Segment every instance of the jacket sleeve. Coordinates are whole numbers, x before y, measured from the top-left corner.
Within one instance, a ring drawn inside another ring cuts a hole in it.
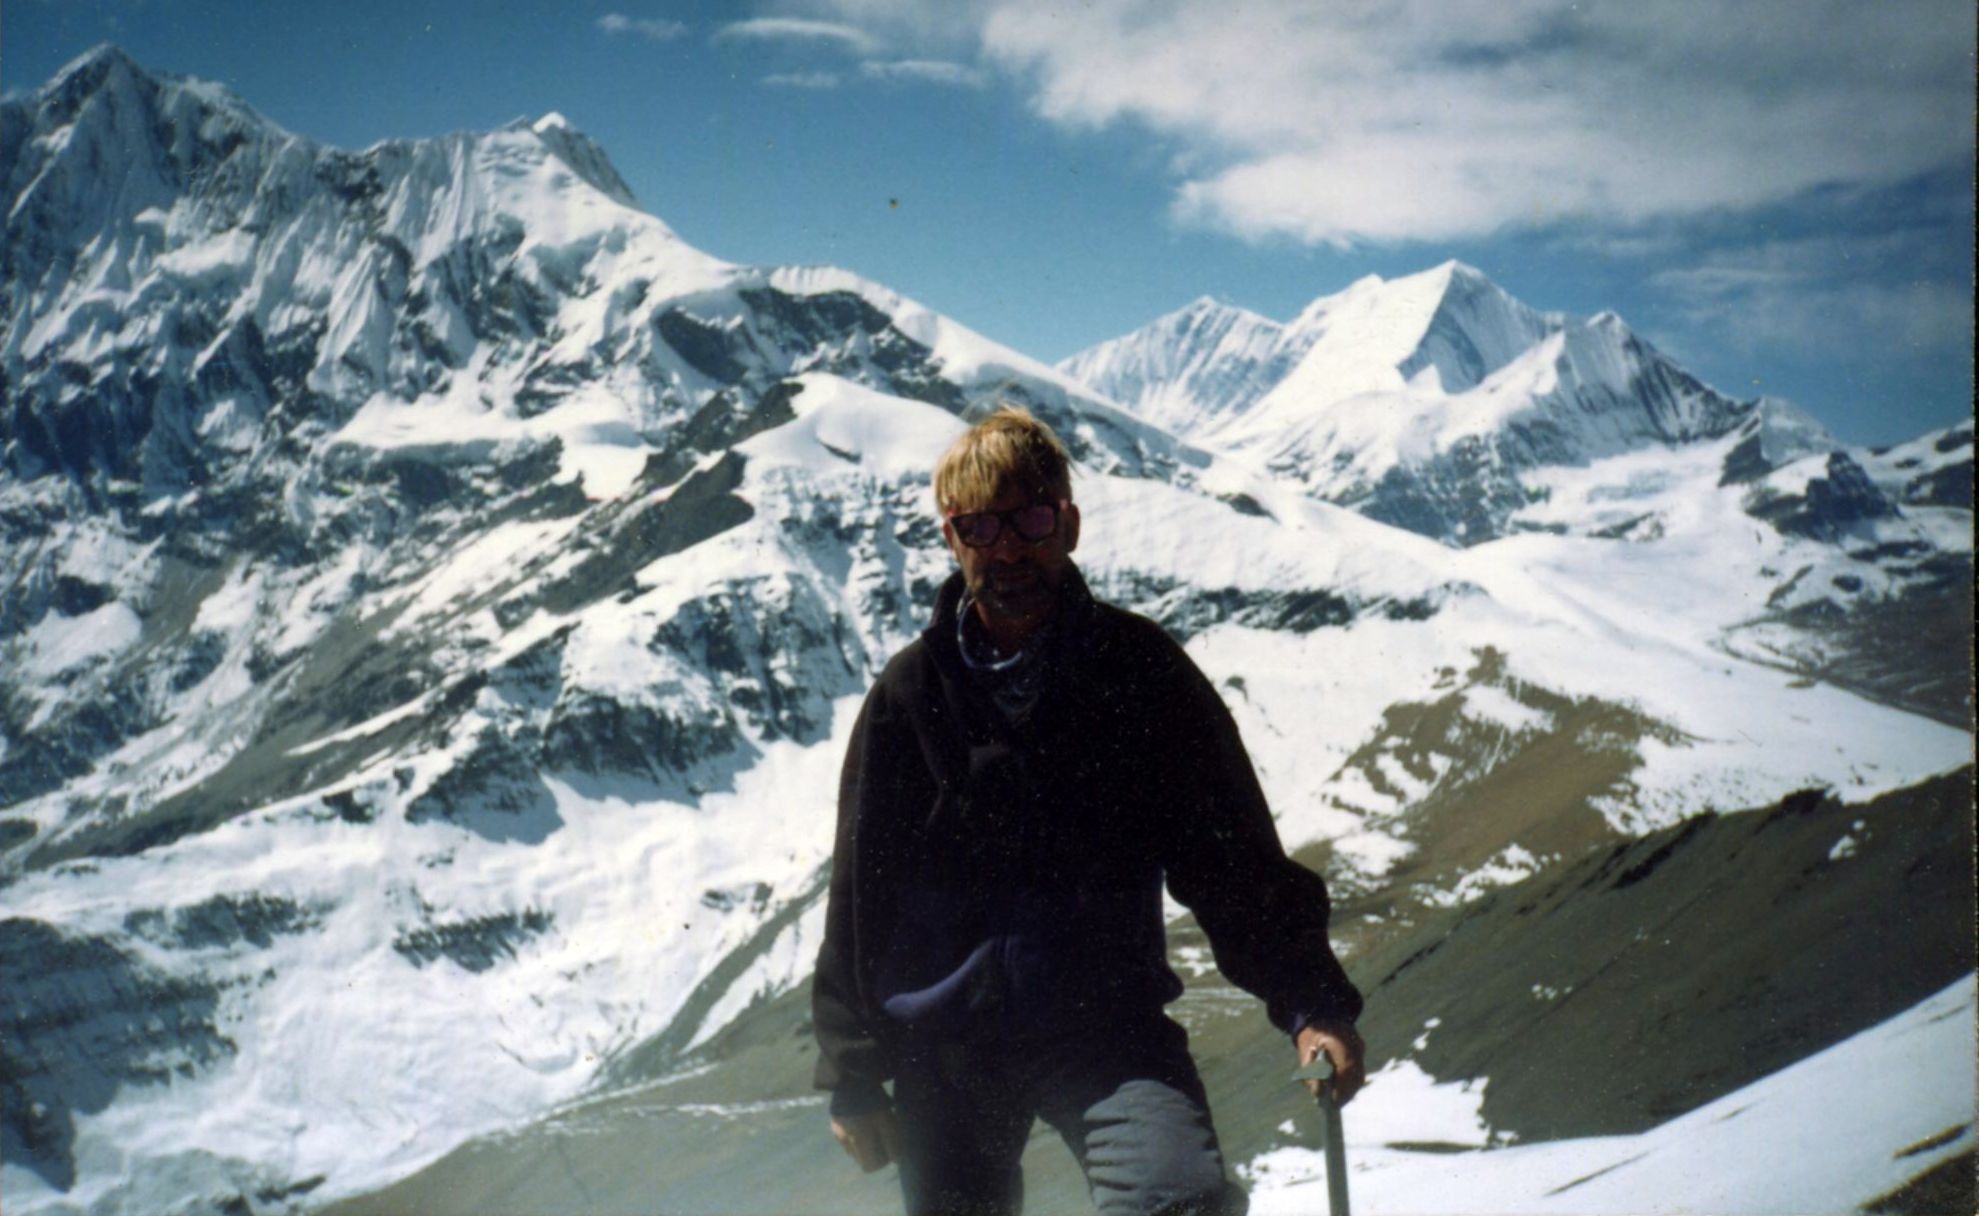
[[[1288,1034],[1307,1022],[1357,1019],[1363,1001],[1331,949],[1328,932],[1330,904],[1324,880],[1285,855],[1249,757],[1227,708],[1204,676],[1178,650],[1172,724],[1181,732],[1173,752],[1179,759],[1178,799],[1172,806],[1164,864],[1171,894],[1194,913],[1210,942],[1218,967],[1232,982],[1264,1000],[1270,1020]]]
[[[882,940],[892,900],[890,859],[897,853],[902,760],[908,756],[895,742],[901,727],[888,710],[884,684],[870,692],[857,719],[841,774],[825,929],[813,983],[813,1022],[820,1053],[815,1072],[816,1087],[831,1091],[834,1115],[862,1114],[887,1105],[882,1083],[892,1074],[879,1011],[869,1004],[870,953]]]

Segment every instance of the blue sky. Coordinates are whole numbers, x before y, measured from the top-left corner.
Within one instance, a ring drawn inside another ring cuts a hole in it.
[[[1395,276],[1461,257],[1534,306],[1585,314],[1609,308],[1725,392],[1788,396],[1851,442],[1886,443],[1972,416],[1973,9],[1946,0],[1635,0],[1320,0],[1263,2],[798,0],[767,4],[355,2],[335,6],[184,0],[10,0],[0,27],[0,88],[29,91],[94,43],[114,41],[152,69],[219,80],[287,129],[340,146],[481,128],[555,109],[603,144],[644,205],[699,248],[737,262],[842,264],[1030,354],[1052,361],[1208,294],[1280,318],[1368,273]]]

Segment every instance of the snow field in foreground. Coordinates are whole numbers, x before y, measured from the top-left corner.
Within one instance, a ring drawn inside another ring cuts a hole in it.
[[[1953,984],[1911,1009],[1781,1071],[1639,1135],[1602,1137],[1460,1152],[1420,1152],[1387,1147],[1397,1139],[1421,1139],[1420,1126],[1466,1126],[1457,1105],[1481,1102],[1488,1080],[1424,1087],[1413,1074],[1394,1086],[1380,1073],[1345,1112],[1352,1208],[1363,1216],[1391,1213],[1692,1213],[1734,1216],[1851,1211],[1975,1146],[1975,987],[1969,978]],[[1252,1216],[1285,1216],[1326,1211],[1324,1157],[1319,1148],[1287,1147],[1260,1156],[1239,1170],[1250,1184]]]

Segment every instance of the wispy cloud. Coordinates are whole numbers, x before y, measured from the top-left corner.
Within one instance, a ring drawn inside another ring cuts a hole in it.
[[[720,28],[715,35],[716,40],[791,41],[832,44],[855,53],[868,54],[877,49],[877,42],[862,30],[854,26],[838,22],[793,18],[758,18],[731,23]]]
[[[1971,350],[1973,307],[1969,280],[1945,265],[1942,251],[1956,244],[1956,236],[1939,223],[1929,222],[1878,233],[1827,234],[1755,241],[1712,249],[1682,264],[1655,273],[1650,280],[1688,325],[1740,352],[1818,348],[1946,353]]]
[[[834,89],[841,84],[841,76],[827,71],[808,71],[804,72],[770,74],[762,77],[761,83],[768,86],[818,90]]]
[[[1666,0],[1644,5],[1568,5],[1555,0],[1393,0],[1383,3],[1254,0],[1235,10],[1218,5],[1106,0],[1044,7],[1028,0],[977,0],[951,8],[909,0],[811,0],[810,9],[885,31],[890,44],[934,58],[957,57],[958,11],[966,16],[974,53],[1027,88],[1038,115],[1076,130],[1133,123],[1170,144],[1179,169],[1173,210],[1183,220],[1251,237],[1324,244],[1475,239],[1505,230],[1573,225],[1624,226],[1765,206],[1832,183],[1889,183],[1972,157],[1974,11],[1968,0],[1742,0]]]
[[[887,81],[926,83],[957,87],[978,88],[987,84],[986,74],[979,69],[951,61],[922,59],[868,60],[860,63],[860,72],[868,79]]]
[[[600,30],[613,35],[632,35],[658,42],[674,40],[684,35],[689,28],[681,21],[651,18],[637,18],[612,11],[598,18],[595,24]]]

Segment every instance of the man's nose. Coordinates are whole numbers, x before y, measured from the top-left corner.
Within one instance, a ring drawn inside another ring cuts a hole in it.
[[[1015,528],[1006,524],[1000,531],[988,551],[993,560],[1005,563],[1014,562],[1024,557],[1031,546],[1019,536]]]

